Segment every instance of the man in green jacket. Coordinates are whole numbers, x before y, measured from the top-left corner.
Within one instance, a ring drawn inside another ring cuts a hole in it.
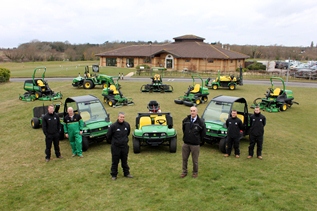
[[[73,157],[77,155],[81,158],[83,158],[82,151],[82,138],[83,122],[82,117],[78,114],[74,114],[73,108],[68,106],[68,110],[67,108],[68,113],[64,118],[64,125],[65,137],[69,139],[72,150],[72,155]]]

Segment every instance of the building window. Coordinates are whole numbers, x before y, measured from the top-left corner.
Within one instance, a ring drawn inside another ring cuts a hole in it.
[[[151,63],[151,59],[149,57],[145,57],[147,58],[144,58],[144,63]]]
[[[208,63],[214,63],[214,60],[210,59],[208,59]]]
[[[185,62],[190,62],[192,60],[190,59],[185,59]]]
[[[106,66],[117,66],[117,63],[116,58],[106,58]]]
[[[232,63],[233,63],[233,60],[229,61]]]

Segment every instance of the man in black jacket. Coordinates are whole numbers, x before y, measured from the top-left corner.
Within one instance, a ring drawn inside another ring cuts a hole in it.
[[[59,135],[61,127],[60,119],[58,115],[54,111],[54,105],[49,105],[48,108],[48,113],[45,114],[42,120],[42,126],[43,132],[45,135],[46,148],[45,150],[46,158],[45,156],[46,162],[50,161],[52,144],[53,142],[56,157],[58,158],[62,158],[60,151],[59,144]]]
[[[262,147],[263,143],[264,127],[266,124],[266,117],[260,113],[260,109],[257,105],[257,107],[255,107],[254,113],[250,118],[250,131],[249,138],[250,142],[249,149],[249,154],[247,158],[251,158],[253,157],[255,144],[257,144],[257,158],[262,159]]]
[[[206,129],[204,121],[198,116],[198,111],[197,107],[191,107],[190,110],[190,115],[189,115],[182,121],[183,139],[184,143],[182,147],[182,173],[180,177],[182,178],[186,177],[188,172],[187,168],[188,160],[190,154],[190,152],[192,156],[193,168],[193,172],[192,177],[197,179],[198,175],[198,162],[200,147],[201,142],[202,142],[206,132]]]
[[[130,173],[130,169],[127,162],[128,158],[129,148],[128,143],[129,139],[128,137],[130,134],[130,126],[128,122],[124,121],[125,115],[123,112],[119,112],[118,118],[116,122],[111,125],[107,133],[107,139],[111,141],[112,164],[111,168],[111,172],[112,180],[116,180],[117,178],[119,161],[121,160],[121,165],[123,169],[124,176],[128,178],[132,178],[133,177]]]
[[[240,138],[241,136],[240,131],[243,130],[243,126],[242,122],[237,116],[237,112],[236,110],[232,110],[231,115],[231,117],[226,120],[227,134],[227,147],[225,157],[229,157],[231,153],[232,149],[232,145],[234,145],[235,155],[236,159],[240,157],[240,151],[239,146]]]

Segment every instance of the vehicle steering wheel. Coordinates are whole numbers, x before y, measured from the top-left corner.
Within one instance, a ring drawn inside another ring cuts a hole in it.
[[[159,123],[161,125],[165,123],[167,121],[163,119],[159,119],[155,121],[157,122],[155,123]]]

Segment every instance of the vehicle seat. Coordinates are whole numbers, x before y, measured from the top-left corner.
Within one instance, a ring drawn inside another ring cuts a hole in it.
[[[280,90],[281,92],[280,88],[275,88],[273,92],[272,94],[271,92],[271,96],[279,96],[280,94]]]
[[[155,117],[155,121],[154,121],[156,125],[160,125],[159,121],[158,123],[157,120],[159,120],[163,122],[162,120],[166,120],[165,121],[162,125],[167,125],[167,123],[165,115],[161,115],[163,116],[157,116]]]
[[[229,114],[228,116],[228,113],[221,113],[219,118],[221,122],[225,123],[228,118]]]
[[[243,124],[244,122],[244,116],[241,114],[237,114],[237,116],[242,122]]]
[[[119,94],[118,90],[116,89],[115,85],[110,85],[109,89],[110,88],[111,91],[112,89],[113,93],[114,94]]]
[[[37,80],[37,85],[41,87],[44,87],[45,85],[42,80]]]
[[[144,116],[140,118],[139,127],[140,130],[143,126],[150,125],[152,124],[151,118],[148,116]]]
[[[194,89],[191,91],[189,92],[194,93],[198,93],[200,90],[200,84],[195,84]]]
[[[80,113],[80,115],[85,123],[87,121],[90,119],[90,113],[88,111],[84,111]]]

